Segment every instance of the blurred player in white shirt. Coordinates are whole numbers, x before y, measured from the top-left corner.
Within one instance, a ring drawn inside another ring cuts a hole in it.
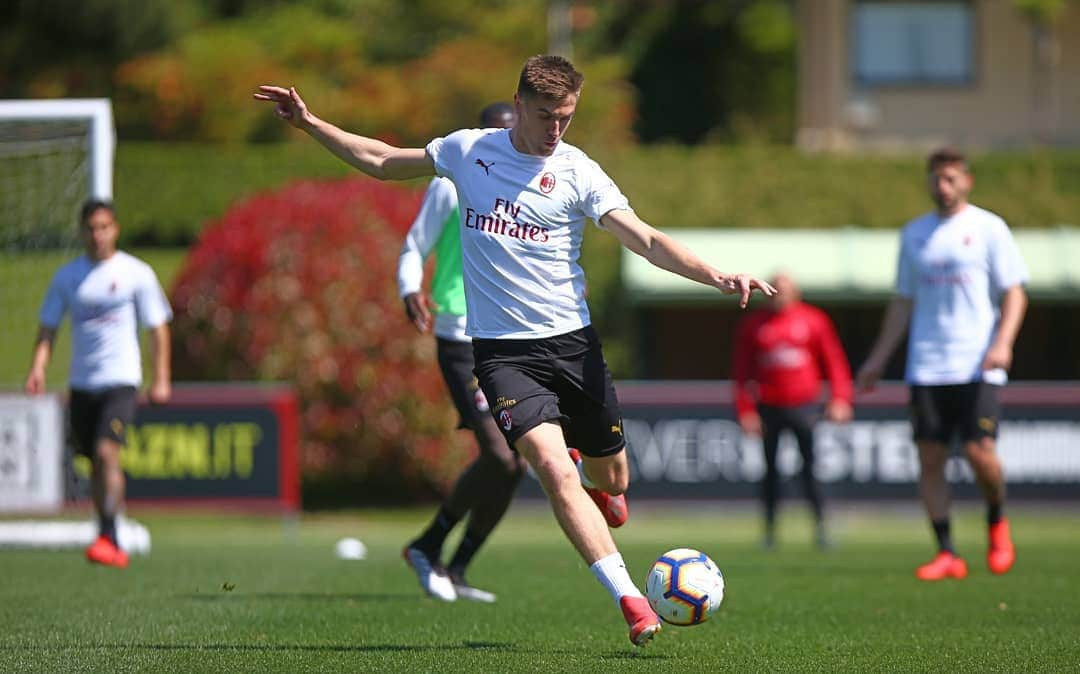
[[[29,373],[24,388],[30,396],[45,393],[46,369],[50,361],[56,334],[65,313],[70,316],[73,345],[69,378],[70,394],[69,416],[76,449],[92,461],[91,485],[93,499],[99,520],[99,536],[85,552],[91,562],[122,568],[128,566],[128,556],[117,542],[116,519],[123,506],[125,480],[120,460],[127,427],[134,421],[137,389],[142,384],[139,327],[149,328],[154,372],[148,395],[151,403],[166,403],[171,395],[170,342],[168,322],[173,318],[170,306],[152,269],[147,264],[117,249],[119,228],[112,203],[89,199],[82,208],[79,227],[85,242],[86,254],[61,267],[52,279],[40,312],[40,326]]]
[[[424,148],[398,148],[372,138],[350,134],[311,114],[295,89],[261,85],[255,98],[274,103],[278,116],[311,135],[339,158],[377,179],[405,179],[437,174],[453,180],[460,200],[463,267],[467,305],[467,332],[473,341],[477,377],[501,431],[537,474],[563,531],[595,575],[618,603],[634,645],[644,645],[661,629],[660,620],[632,581],[607,526],[625,520],[625,493],[630,479],[618,402],[585,301],[584,276],[578,261],[585,222],[591,220],[614,235],[623,245],[659,267],[739,297],[744,307],[755,289],[768,295],[775,291],[768,283],[745,274],[727,274],[714,269],[680,244],[639,219],[612,180],[580,150],[562,141],[575,113],[584,79],[565,58],[536,55],[525,62],[514,98],[517,120],[512,130],[462,130],[432,141]],[[568,444],[580,450],[580,457],[569,454]]]
[[[873,349],[855,379],[860,389],[869,390],[881,376],[893,351],[909,331],[905,380],[910,384],[913,430],[921,463],[920,491],[940,549],[933,560],[915,570],[921,580],[967,577],[967,566],[952,544],[949,516],[950,493],[944,470],[952,440],[959,439],[987,503],[988,537],[987,564],[992,573],[1004,574],[1016,560],[1008,520],[1004,515],[1005,481],[996,446],[999,416],[998,389],[1005,384],[1014,346],[1026,309],[1028,272],[1007,224],[998,216],[967,201],[974,181],[964,154],[953,148],[942,148],[928,157],[928,188],[937,209],[908,223],[902,231],[897,276],[897,293],[889,306]]]
[[[437,176],[430,182],[417,217],[406,236],[398,262],[398,285],[408,318],[421,333],[433,332],[436,338],[438,363],[445,383],[461,419],[459,427],[471,429],[476,438],[480,454],[461,474],[428,527],[405,547],[404,555],[427,595],[446,601],[462,599],[490,603],[496,601],[496,594],[474,587],[466,579],[466,568],[506,512],[524,471],[524,460],[510,448],[491,416],[488,403],[474,374],[474,360],[471,340],[466,334],[466,304],[462,274],[460,215],[456,191],[451,180]],[[515,121],[514,107],[508,103],[492,103],[480,113],[481,128],[510,128]],[[442,547],[449,533],[467,514],[469,519],[459,545],[445,569],[441,563]],[[432,252],[437,260],[428,295],[423,290],[425,260]]]

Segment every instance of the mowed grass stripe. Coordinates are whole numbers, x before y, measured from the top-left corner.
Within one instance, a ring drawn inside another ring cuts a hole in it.
[[[632,648],[613,603],[568,545],[543,505],[517,504],[471,568],[472,581],[499,594],[498,604],[443,604],[424,598],[400,557],[400,548],[430,517],[428,509],[304,516],[295,526],[274,518],[133,512],[152,529],[153,555],[135,559],[127,572],[88,566],[78,552],[0,551],[0,671],[591,671],[614,668],[625,671],[1076,671],[1080,662],[1080,539],[1076,535],[1077,511],[1015,506],[1011,511],[1019,550],[1018,566],[1008,576],[994,577],[985,568],[982,514],[979,508],[963,507],[954,525],[958,545],[973,569],[967,581],[936,584],[917,583],[911,571],[932,554],[928,529],[918,510],[838,512],[836,551],[818,552],[810,544],[811,530],[800,510],[785,511],[779,549],[768,554],[758,548],[758,515],[752,510],[721,505],[650,507],[638,503],[628,526],[616,533],[634,578],[642,580],[652,559],[671,547],[699,547],[714,557],[728,580],[726,603],[710,622],[695,628],[668,627],[647,650]],[[369,559],[349,563],[333,558],[333,543],[342,536],[357,536],[368,545]]]

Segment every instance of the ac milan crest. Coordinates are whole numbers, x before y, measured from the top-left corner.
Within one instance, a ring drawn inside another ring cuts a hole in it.
[[[549,194],[554,189],[556,182],[554,174],[550,172],[545,172],[540,180],[539,185],[540,190],[545,194]]]
[[[512,424],[512,417],[511,413],[509,409],[505,409],[500,412],[498,416],[500,424],[505,431],[510,431]]]

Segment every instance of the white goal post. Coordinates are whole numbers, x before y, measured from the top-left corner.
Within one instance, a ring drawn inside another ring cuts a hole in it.
[[[105,199],[111,199],[113,187],[113,167],[116,139],[111,103],[109,99],[50,99],[46,100],[0,100],[0,121],[40,122],[47,121],[85,121],[89,126],[88,140],[90,155],[90,196]]]
[[[41,100],[0,100],[0,318],[0,349],[7,353],[28,353],[37,329],[37,313],[51,272],[76,255],[81,247],[77,221],[81,205],[89,198],[112,199],[116,135],[110,99],[45,99]],[[0,357],[0,392],[21,389],[28,360]],[[55,356],[58,362],[64,362],[69,354],[67,341],[62,341]]]

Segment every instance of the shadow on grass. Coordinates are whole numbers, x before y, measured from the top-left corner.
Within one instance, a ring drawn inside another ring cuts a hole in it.
[[[0,651],[25,651],[118,650],[181,651],[256,652],[328,652],[354,653],[377,652],[409,652],[471,650],[506,651],[515,651],[514,646],[508,643],[467,641],[457,644],[441,644],[419,645],[395,644],[352,645],[332,644],[234,644],[212,643],[206,644],[127,643],[123,644],[89,643],[50,645],[0,646]]]
[[[338,594],[308,593],[252,593],[210,590],[205,593],[195,593],[180,595],[180,598],[206,602],[225,601],[242,601],[249,600],[262,601],[313,601],[317,602],[338,601],[363,603],[392,602],[416,602],[431,601],[426,597],[417,593],[396,593]]]
[[[607,658],[634,661],[655,661],[672,659],[670,655],[653,652],[645,652],[638,649],[636,650],[625,650],[608,652],[603,656]]]

